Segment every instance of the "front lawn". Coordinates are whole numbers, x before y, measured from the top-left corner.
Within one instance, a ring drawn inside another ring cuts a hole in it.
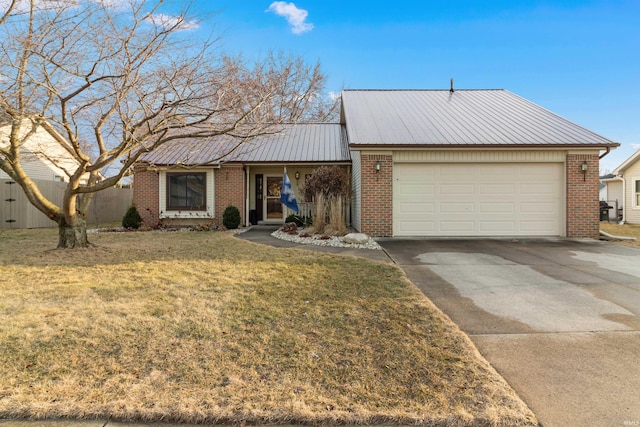
[[[98,248],[70,251],[50,250],[56,243],[56,230],[0,230],[0,418],[66,418],[205,423],[390,423],[442,425],[537,425],[532,413],[477,352],[468,339],[393,266],[353,258],[271,248],[244,241],[222,232],[140,233],[107,233],[89,236]]]

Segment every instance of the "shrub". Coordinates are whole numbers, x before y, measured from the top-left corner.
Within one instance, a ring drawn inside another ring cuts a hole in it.
[[[302,218],[300,216],[293,214],[288,216],[287,216],[285,220],[285,223],[294,223],[299,227],[301,227],[303,224],[304,223]]]
[[[223,214],[223,225],[228,229],[237,229],[240,224],[241,220],[240,212],[237,207],[233,206],[228,206],[225,210]]]
[[[317,234],[325,233],[325,228],[328,228],[332,234],[341,235],[346,234],[346,226],[342,208],[343,199],[348,201],[350,193],[350,182],[349,177],[345,170],[337,166],[322,166],[314,171],[305,183],[304,193],[306,200],[314,200],[316,212],[313,217],[314,229]]]
[[[131,206],[127,211],[122,220],[122,227],[129,229],[138,229],[142,223],[142,219],[137,210],[135,206]]]
[[[294,223],[299,227],[307,226],[312,224],[312,218],[307,216],[305,217],[298,215],[293,214],[286,217],[285,223],[289,223],[293,222]]]
[[[350,180],[345,170],[337,166],[322,166],[315,170],[305,182],[304,193],[306,200],[310,201],[314,199],[318,193],[323,193],[326,197],[338,195],[348,196],[350,192]]]

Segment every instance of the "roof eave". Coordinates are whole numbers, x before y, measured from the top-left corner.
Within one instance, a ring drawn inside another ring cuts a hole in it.
[[[489,148],[493,149],[508,148],[520,148],[537,149],[542,148],[565,149],[570,148],[574,149],[578,148],[587,149],[603,149],[620,147],[619,143],[612,142],[608,144],[366,144],[352,143],[348,145],[352,149],[358,148],[373,149],[405,149],[409,148],[418,149],[445,148],[463,148],[484,149]]]

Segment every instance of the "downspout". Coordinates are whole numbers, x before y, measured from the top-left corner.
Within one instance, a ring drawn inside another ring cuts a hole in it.
[[[606,147],[606,152],[599,156],[599,159],[601,159],[610,153],[611,149],[610,147]]]

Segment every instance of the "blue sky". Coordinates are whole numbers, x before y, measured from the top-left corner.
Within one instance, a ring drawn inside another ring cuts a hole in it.
[[[327,90],[354,89],[448,89],[450,78],[454,78],[456,87],[470,89],[502,88],[509,90],[623,145],[601,161],[601,170],[612,170],[640,147],[640,0],[538,1],[427,0],[384,2],[337,0],[280,2],[252,0],[196,0],[191,11],[196,19],[209,18],[201,22],[199,31],[221,34],[222,48],[229,52],[241,52],[250,60],[273,49],[302,55],[309,63],[319,60],[329,78]]]

